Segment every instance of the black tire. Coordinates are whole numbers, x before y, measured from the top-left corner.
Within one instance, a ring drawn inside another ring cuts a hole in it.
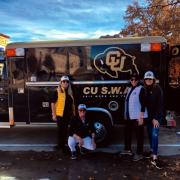
[[[112,126],[109,119],[105,116],[101,116],[103,115],[99,116],[97,116],[94,120],[93,118],[94,125],[96,132],[95,140],[96,142],[98,147],[100,147],[104,146],[108,144],[110,139],[110,134],[111,134],[110,132],[112,128]]]

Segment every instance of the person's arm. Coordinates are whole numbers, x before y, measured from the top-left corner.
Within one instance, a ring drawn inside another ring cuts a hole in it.
[[[73,134],[73,136],[78,142],[80,147],[81,146],[83,145],[83,139],[79,136],[77,134]]]
[[[88,119],[87,119],[89,123],[90,126],[88,127],[91,129],[89,129],[91,133],[91,137],[94,138],[95,138],[95,134],[96,130],[94,126],[94,123]]]
[[[141,106],[141,112],[145,113],[143,112],[145,112],[146,100],[146,96],[145,89],[143,88],[141,88],[139,96],[139,98]]]
[[[92,144],[94,149],[96,149],[95,134],[94,132],[91,134],[92,138]]]
[[[56,113],[55,103],[52,102],[51,105],[52,116],[52,120],[56,121],[57,120]]]
[[[57,95],[57,91],[53,93],[51,100],[51,108],[52,116],[52,120],[56,121],[57,120],[56,113],[56,107]]]
[[[95,133],[93,133],[95,132],[91,133],[92,141],[96,142],[95,141]]]
[[[91,135],[92,139],[95,139],[95,133],[93,131]]]
[[[160,122],[161,119],[163,114],[163,92],[160,86],[157,86],[155,90],[156,90],[156,96],[155,94],[156,100],[154,103],[155,108],[156,106],[154,114],[154,119],[158,120]]]
[[[160,126],[160,122],[162,117],[163,111],[163,92],[160,86],[157,86],[156,89],[156,102],[154,102],[154,104],[155,108],[156,106],[155,111],[152,122],[154,127],[154,128],[158,128]]]
[[[71,105],[72,103],[71,109],[72,107],[72,115],[75,116],[76,114],[75,109],[75,105],[73,96],[71,96],[72,101]]]
[[[96,148],[95,135],[96,130],[95,129],[94,124],[90,121],[91,122],[90,125],[91,136],[92,140],[92,144],[95,150]]]
[[[142,125],[144,121],[144,115],[146,103],[146,96],[145,89],[142,87],[140,91],[139,98],[141,107],[141,111],[139,116],[138,123],[140,125]]]

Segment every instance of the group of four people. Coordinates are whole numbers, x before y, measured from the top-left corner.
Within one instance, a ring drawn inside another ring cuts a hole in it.
[[[124,113],[125,121],[125,149],[121,154],[127,154],[132,155],[131,143],[131,139],[133,130],[135,130],[137,137],[137,151],[133,158],[135,161],[139,160],[143,158],[144,132],[144,125],[147,125],[148,132],[150,143],[150,154],[152,159],[151,162],[155,167],[160,168],[159,161],[157,160],[158,142],[158,138],[159,128],[162,117],[163,106],[162,97],[163,97],[162,90],[159,85],[156,84],[156,80],[154,75],[152,71],[147,71],[144,76],[144,86],[139,83],[139,76],[136,74],[132,74],[130,80],[131,86],[128,90],[125,100],[125,109]],[[80,148],[84,147],[93,151],[96,147],[95,140],[95,130],[93,125],[91,121],[86,118],[86,105],[81,103],[78,107],[78,117],[74,116],[75,112],[74,102],[68,76],[62,76],[61,79],[60,84],[56,92],[54,92],[52,99],[51,107],[52,111],[52,116],[53,120],[57,122],[58,132],[58,142],[57,149],[61,149],[64,150],[67,139],[68,136],[68,145],[71,151],[72,155],[72,159],[76,159],[76,145],[78,144]]]

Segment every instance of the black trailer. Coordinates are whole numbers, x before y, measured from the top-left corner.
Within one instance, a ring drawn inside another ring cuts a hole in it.
[[[129,83],[129,76],[134,72],[139,73],[141,78],[147,70],[152,70],[157,78],[157,80],[167,96],[168,82],[168,72],[169,50],[166,40],[163,37],[155,36],[153,37],[136,37],[126,38],[104,39],[87,40],[65,41],[48,41],[20,43],[11,43],[7,45],[6,51],[8,75],[8,101],[9,121],[10,125],[21,123],[26,124],[45,124],[49,125],[53,123],[51,119],[50,100],[50,94],[57,88],[59,80],[63,74],[69,75],[71,80],[76,107],[80,103],[85,103],[88,107],[88,113],[95,125],[97,133],[97,137],[102,141],[107,137],[110,132],[111,127],[115,124],[121,124],[123,119],[124,103],[124,98],[126,94]]]

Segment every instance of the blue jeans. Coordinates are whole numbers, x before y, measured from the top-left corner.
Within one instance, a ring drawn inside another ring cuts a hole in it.
[[[150,143],[150,147],[152,151],[153,154],[156,155],[157,155],[158,151],[158,142],[159,132],[159,128],[154,128],[152,122],[149,122],[147,125],[148,134]]]

